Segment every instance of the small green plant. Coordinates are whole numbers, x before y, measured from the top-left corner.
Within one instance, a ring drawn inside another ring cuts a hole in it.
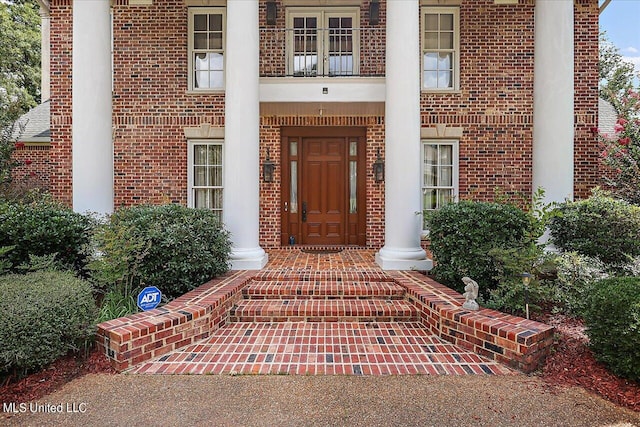
[[[576,252],[566,252],[554,255],[550,255],[554,269],[555,277],[548,279],[553,285],[555,295],[553,299],[556,303],[555,310],[563,312],[569,315],[582,317],[584,313],[589,295],[593,290],[596,283],[609,277],[606,265],[598,259],[582,255]]]
[[[618,375],[636,381],[640,381],[640,277],[620,277],[606,279],[597,283],[589,297],[584,316],[586,327],[586,332],[590,340],[590,345],[597,360],[602,362]]]
[[[71,272],[51,271],[39,271],[22,275],[12,274],[0,276],[0,376],[19,376],[31,371],[44,367],[69,351],[83,349],[94,333],[94,322],[96,314],[96,308],[91,285],[87,282],[74,276]]]
[[[568,202],[561,204],[558,208],[559,215],[553,218],[549,226],[553,243],[560,249],[564,251],[574,251],[586,256],[595,257],[610,265],[630,263],[632,257],[640,256],[640,206],[632,205],[624,201],[614,199],[608,194],[598,190],[588,199],[575,202]]]
[[[130,315],[138,312],[137,302],[135,296],[126,290],[114,289],[105,294],[102,301],[97,321],[98,323]]]

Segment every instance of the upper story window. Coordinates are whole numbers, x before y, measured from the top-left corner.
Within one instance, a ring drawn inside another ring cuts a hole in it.
[[[350,76],[359,74],[359,8],[308,8],[291,8],[287,10],[287,75],[304,77],[315,76]]]
[[[422,90],[459,90],[459,9],[453,8],[424,7],[422,11]]]
[[[188,156],[188,206],[195,208],[209,209],[217,213],[222,220],[223,200],[223,145],[221,140],[212,140],[210,141],[190,141],[188,145],[189,149]]]
[[[224,8],[205,7],[207,8],[189,8],[189,38],[188,42],[189,58],[189,90],[220,90],[224,88],[224,60],[225,38],[225,19]]]
[[[437,209],[456,200],[456,196],[458,192],[458,173],[459,169],[458,154],[458,141],[422,140],[422,209],[425,211]],[[426,229],[426,225],[422,226]]]

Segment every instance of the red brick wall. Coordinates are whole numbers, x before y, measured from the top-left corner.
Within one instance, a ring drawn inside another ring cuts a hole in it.
[[[224,126],[224,93],[188,94],[187,27],[187,9],[182,0],[155,0],[152,6],[128,7],[125,0],[119,0],[114,7],[114,95],[113,99],[115,207],[143,203],[171,202],[185,204],[187,199],[187,142],[182,129],[206,122],[218,127]],[[460,197],[491,201],[497,192],[531,195],[532,166],[534,2],[530,0],[511,6],[496,6],[492,0],[463,1],[460,8],[461,38],[460,91],[448,94],[421,93],[421,119],[423,128],[440,124],[465,128],[460,145]],[[266,247],[278,246],[280,226],[280,126],[362,126],[367,128],[367,246],[378,247],[384,243],[384,186],[374,183],[370,172],[378,146],[384,151],[384,119],[380,117],[261,117],[261,165],[269,146],[271,158],[276,164],[276,182],[268,184],[261,181],[260,244]],[[584,197],[598,179],[596,138],[590,131],[597,121],[597,67],[598,8],[596,0],[577,0],[576,5],[576,196]],[[53,195],[71,205],[71,67],[72,19],[71,0],[52,0],[52,101],[50,165],[50,187]],[[261,73],[266,75],[284,72],[284,39],[275,42],[263,31],[261,39]],[[361,47],[362,72],[378,74],[384,69],[384,34]],[[276,27],[267,26],[265,20],[265,0],[260,0],[260,28],[284,28],[286,11],[280,2]],[[368,0],[361,6],[361,26],[368,29]],[[386,12],[383,0],[377,29],[384,29]]]
[[[50,4],[51,14],[51,38],[50,42],[51,70],[51,107],[50,128],[51,136],[50,159],[50,191],[57,199],[70,206],[72,202],[72,143],[71,139],[72,111],[72,13],[71,0],[51,0]]]
[[[599,9],[597,0],[576,0],[574,9],[575,19],[575,56],[574,65],[575,75],[574,79],[575,95],[574,99],[575,119],[574,172],[574,194],[576,199],[589,197],[592,188],[602,183],[599,157],[601,150],[598,144],[597,133],[592,130],[598,126],[598,86],[599,82],[598,65]]]
[[[18,142],[12,157],[20,164],[13,169],[12,174],[13,182],[19,188],[30,188],[49,189],[51,168],[49,163],[50,161],[50,145],[37,143],[38,144]]]
[[[460,160],[459,199],[493,200],[497,189],[502,192],[510,194],[531,194],[532,169],[532,154],[534,38],[534,7],[531,3],[512,6],[496,6],[492,0],[463,2],[460,9],[460,92],[451,94],[422,93],[422,125],[428,127],[439,123],[464,128],[459,151]]]

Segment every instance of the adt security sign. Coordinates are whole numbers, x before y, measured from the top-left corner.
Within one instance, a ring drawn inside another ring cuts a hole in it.
[[[161,292],[156,286],[151,286],[143,289],[139,294],[137,300],[137,305],[141,310],[145,311],[150,310],[156,308],[159,304],[161,300]]]

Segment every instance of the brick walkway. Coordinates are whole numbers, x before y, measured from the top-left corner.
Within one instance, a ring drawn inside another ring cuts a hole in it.
[[[447,342],[432,334],[419,322],[420,314],[417,308],[403,300],[404,291],[374,264],[374,250],[345,250],[339,253],[315,254],[287,248],[269,251],[270,261],[257,280],[242,286],[242,299],[236,300],[230,310],[229,322],[212,332],[207,338],[134,366],[127,372],[143,374],[278,374],[305,375],[330,374],[359,375],[421,374],[444,375],[487,374],[509,374],[515,372],[501,364]]]

